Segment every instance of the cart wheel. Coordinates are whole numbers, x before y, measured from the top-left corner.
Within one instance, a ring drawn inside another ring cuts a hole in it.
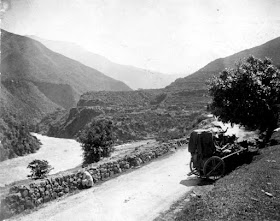
[[[224,175],[225,169],[225,165],[224,160],[217,156],[213,156],[206,160],[205,164],[204,162],[203,172],[205,177],[209,179],[216,180],[220,178]]]
[[[199,176],[199,172],[198,171],[194,166],[193,158],[191,158],[190,165],[189,163],[191,173],[195,175]]]

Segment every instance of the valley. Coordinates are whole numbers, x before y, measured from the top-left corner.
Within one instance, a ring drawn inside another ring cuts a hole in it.
[[[236,63],[252,54],[259,58],[270,57],[275,65],[280,67],[280,38],[276,38],[266,43],[211,62],[194,73],[183,78],[172,77],[156,72],[127,65],[117,64],[99,55],[87,51],[76,45],[55,41],[48,41],[38,38],[18,35],[1,29],[1,50],[0,139],[0,160],[1,199],[7,199],[9,209],[2,206],[9,216],[31,209],[32,214],[19,214],[10,220],[88,220],[88,215],[98,220],[152,220],[159,216],[161,212],[168,210],[173,203],[187,194],[200,183],[195,177],[188,178],[190,155],[187,151],[187,138],[194,129],[212,125],[213,118],[209,118],[211,98],[209,94],[207,81],[218,74],[226,68],[234,68]],[[102,158],[99,162],[86,165],[96,184],[94,188],[82,191],[81,185],[83,153],[81,146],[76,140],[85,131],[89,129],[91,122],[105,119],[112,122],[114,142],[114,151],[109,158]],[[47,179],[34,181],[26,179],[28,172],[27,165],[34,159],[47,160],[54,168]],[[257,138],[255,132],[242,133],[238,135]],[[229,131],[229,133],[239,130],[238,126]],[[18,186],[17,192],[13,192],[14,186]],[[225,126],[219,122],[221,128]],[[184,146],[180,146],[183,139]],[[40,210],[35,211],[38,205]]]

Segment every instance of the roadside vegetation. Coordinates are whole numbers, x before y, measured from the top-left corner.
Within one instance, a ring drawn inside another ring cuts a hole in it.
[[[40,160],[36,159],[29,163],[27,167],[28,168],[31,170],[31,174],[27,176],[33,179],[41,179],[46,178],[49,173],[53,168],[50,164],[49,166],[49,162],[45,160]]]

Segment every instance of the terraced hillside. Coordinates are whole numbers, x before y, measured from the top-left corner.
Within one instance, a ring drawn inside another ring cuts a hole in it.
[[[47,117],[42,120],[38,127],[38,131],[51,136],[69,138],[73,138],[90,122],[94,119],[100,119],[104,118],[111,119],[114,125],[114,131],[120,142],[125,141],[143,139],[152,137],[161,138],[176,138],[184,135],[200,115],[202,111],[206,109],[206,106],[209,101],[206,91],[177,91],[173,92],[161,89],[163,90],[143,90],[124,92],[89,92],[82,95],[76,107],[67,112],[58,112]]]

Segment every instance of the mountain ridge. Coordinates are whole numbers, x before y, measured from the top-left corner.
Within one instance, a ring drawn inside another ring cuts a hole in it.
[[[205,83],[211,76],[216,75],[220,72],[226,68],[234,68],[236,62],[243,60],[248,56],[252,55],[260,59],[267,57],[272,59],[274,65],[280,66],[280,37],[271,40],[263,44],[256,46],[252,48],[246,49],[223,58],[219,58],[212,61],[194,73],[183,78],[178,79],[174,82],[167,86],[167,88],[176,88],[195,89],[199,88],[200,89],[206,89]]]
[[[75,43],[59,41],[55,41],[43,39],[36,36],[29,36],[32,38],[44,44],[44,45],[52,50],[62,54],[68,57],[78,61],[88,66],[98,70],[107,75],[115,79],[123,81],[133,89],[156,89],[164,87],[169,84],[177,78],[183,75],[170,75],[161,73],[154,71],[148,70],[141,68],[135,67],[131,65],[118,64],[101,55],[91,52],[81,47]]]

